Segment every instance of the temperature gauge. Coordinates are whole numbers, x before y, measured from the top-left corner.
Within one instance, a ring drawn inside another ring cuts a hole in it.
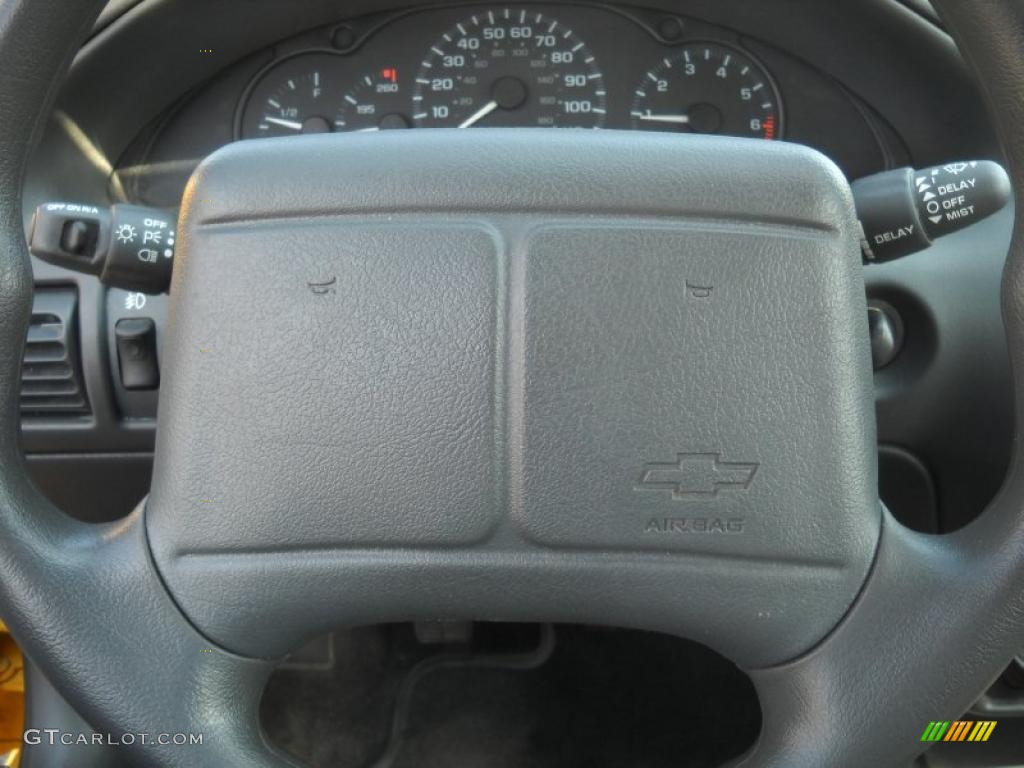
[[[365,75],[344,95],[334,120],[334,129],[340,131],[369,131],[410,128],[412,124],[407,112],[409,104],[404,95],[397,67],[387,66]]]

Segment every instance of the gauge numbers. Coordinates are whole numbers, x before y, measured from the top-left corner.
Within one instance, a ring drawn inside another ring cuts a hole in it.
[[[398,66],[388,63],[354,77],[352,71],[342,66],[339,56],[319,54],[302,54],[282,61],[265,72],[253,86],[237,129],[241,138],[257,138],[346,131],[370,131],[411,127],[410,96],[405,82],[411,78],[400,75]]]
[[[421,65],[413,98],[413,120],[418,127],[491,127],[495,126],[602,127],[607,111],[604,78],[587,46],[569,28],[535,10],[505,8],[475,13],[444,33],[430,48]]]
[[[408,97],[401,86],[398,69],[393,66],[386,66],[364,76],[343,96],[341,105],[335,117],[334,126],[337,131],[369,131],[410,128],[411,124],[407,111]]]
[[[456,10],[424,37],[421,31],[407,41],[407,49],[367,49],[361,57],[318,51],[304,51],[279,60],[261,72],[249,88],[236,116],[236,135],[242,138],[271,137],[317,133],[439,127],[610,127],[776,139],[783,135],[783,110],[778,91],[769,74],[749,53],[726,42],[689,41],[670,47],[655,46],[661,53],[613,58],[606,40],[594,40],[616,68],[605,73],[586,42],[561,20],[544,14],[536,5],[477,9],[435,38],[438,32],[467,12]]]
[[[281,136],[308,133],[325,133],[332,130],[328,118],[331,112],[320,71],[315,70],[307,73],[284,79],[274,91],[266,98],[262,116],[258,123],[257,130],[261,136]]]
[[[781,136],[781,110],[777,91],[765,70],[747,54],[731,47],[715,43],[690,43],[665,58],[645,75],[634,91],[634,101],[630,114],[635,129],[726,135],[772,139]]]

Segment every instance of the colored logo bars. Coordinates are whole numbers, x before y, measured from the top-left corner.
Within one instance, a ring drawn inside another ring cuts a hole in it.
[[[930,721],[921,737],[921,742],[936,742],[940,741],[953,742],[969,741],[974,742],[983,742],[988,740],[998,721]]]

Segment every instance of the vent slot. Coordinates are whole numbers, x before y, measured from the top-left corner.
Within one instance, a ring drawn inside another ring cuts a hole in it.
[[[89,408],[82,380],[77,337],[77,293],[73,288],[37,287],[35,295],[23,361],[20,394],[20,410],[23,415],[73,415],[89,413]]]

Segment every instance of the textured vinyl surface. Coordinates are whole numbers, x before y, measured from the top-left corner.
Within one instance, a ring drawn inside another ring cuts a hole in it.
[[[530,234],[522,272],[520,380],[513,384],[513,517],[532,541],[550,546],[683,551],[811,566],[839,566],[874,544],[863,514],[875,504],[871,491],[847,495],[846,483],[871,482],[871,464],[865,464],[861,431],[852,429],[863,403],[849,376],[861,348],[836,300],[853,294],[859,274],[837,255],[835,235],[810,229],[698,223],[643,227],[542,227]],[[725,532],[702,535],[690,530],[702,517],[721,522]]]
[[[333,224],[321,221],[242,231],[232,225],[202,236],[212,258],[188,253],[186,272],[176,289],[186,297],[168,353],[179,386],[170,399],[170,409],[178,403],[188,412],[165,421],[162,459],[167,467],[155,495],[163,500],[167,488],[190,487],[190,496],[175,503],[175,524],[195,549],[323,548],[346,545],[467,545],[482,540],[499,520],[495,505],[494,380],[495,306],[500,251],[497,233],[481,226],[440,227],[428,221],[397,226],[373,222]],[[449,475],[446,483],[436,472],[441,465]]]
[[[155,556],[179,604],[196,624],[227,647],[254,656],[284,652],[304,637],[343,624],[445,617],[609,623],[696,635],[736,660],[758,664],[791,658],[821,638],[850,606],[874,555],[879,519],[862,273],[848,191],[829,160],[800,147],[608,132],[490,130],[458,135],[441,131],[374,137],[350,135],[241,143],[209,157],[190,183],[177,259],[154,483],[146,514]],[[760,184],[751,169],[788,183]]]

